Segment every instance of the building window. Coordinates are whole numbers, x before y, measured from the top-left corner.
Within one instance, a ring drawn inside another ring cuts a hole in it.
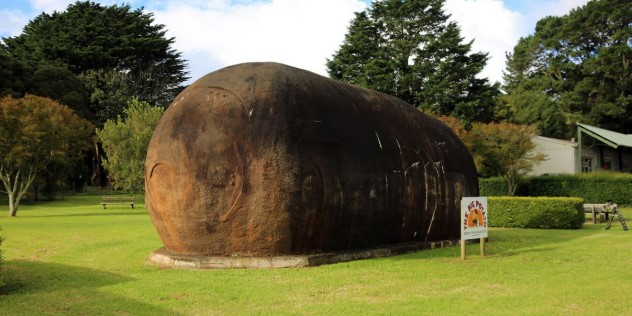
[[[584,157],[583,160],[582,168],[582,172],[592,172],[592,158]]]

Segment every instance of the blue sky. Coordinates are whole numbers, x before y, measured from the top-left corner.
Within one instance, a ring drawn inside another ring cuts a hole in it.
[[[325,64],[327,58],[331,58],[342,42],[353,13],[365,9],[371,1],[357,0],[122,0],[92,0],[105,5],[129,3],[133,8],[142,7],[154,14],[156,21],[166,26],[168,36],[177,38],[174,46],[188,62],[190,75],[193,81],[207,73],[232,64],[253,61],[276,61],[326,75]],[[548,15],[565,15],[572,9],[585,4],[589,0],[446,0],[445,9],[460,26],[462,35],[468,40],[474,39],[473,50],[488,52],[491,59],[481,75],[493,81],[501,81],[506,52],[512,50],[519,38],[532,33],[538,20]],[[73,0],[0,0],[0,37],[17,36],[31,19],[43,12],[63,11]]]

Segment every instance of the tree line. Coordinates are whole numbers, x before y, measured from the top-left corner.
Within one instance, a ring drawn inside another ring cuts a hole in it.
[[[521,38],[507,58],[504,83],[493,83],[479,76],[489,57],[485,52],[471,52],[472,42],[465,42],[457,25],[443,9],[444,0],[374,0],[366,11],[356,13],[340,47],[326,63],[330,77],[396,96],[426,112],[439,117],[459,134],[472,153],[481,176],[505,176],[510,187],[543,156],[533,155],[531,139],[535,134],[568,139],[574,132],[576,123],[581,122],[625,133],[632,129],[632,113],[629,108],[632,100],[632,2],[620,0],[594,0],[562,17],[546,17],[538,22],[534,34]],[[167,38],[164,25],[156,24],[151,13],[125,5],[105,6],[88,1],[77,1],[62,12],[42,13],[27,24],[20,35],[3,39],[0,45],[0,167],[1,189],[18,202],[27,192],[19,193],[25,187],[36,186],[30,191],[52,197],[59,186],[75,183],[103,184],[101,168],[106,167],[118,186],[128,190],[142,190],[141,161],[116,150],[121,147],[143,152],[143,145],[129,143],[132,134],[147,138],[167,104],[180,92],[187,77],[186,64],[180,53],[173,49],[174,38]],[[126,125],[134,134],[122,133]]]
[[[510,193],[515,191],[516,182],[544,157],[534,154],[531,139],[536,135],[568,139],[576,134],[576,123],[585,123],[623,133],[632,133],[632,2],[621,0],[593,0],[561,17],[548,16],[538,21],[534,34],[520,39],[512,52],[507,53],[503,85],[478,76],[488,60],[488,54],[481,52],[471,52],[472,42],[464,42],[458,25],[449,19],[443,8],[444,0],[374,0],[367,10],[356,13],[349,27],[343,43],[327,63],[329,77],[397,96],[425,112],[438,116],[456,130],[473,154],[479,174],[484,177],[501,176],[506,178]]]
[[[426,112],[460,119],[468,125],[472,122],[505,122],[519,124],[535,125],[543,136],[562,138],[574,136],[576,123],[580,122],[624,133],[632,133],[632,64],[632,2],[622,0],[593,0],[561,17],[549,16],[537,22],[534,34],[521,38],[512,51],[507,53],[503,85],[478,76],[488,60],[488,53],[471,51],[472,42],[464,42],[459,26],[449,19],[443,8],[444,0],[377,0],[366,10],[355,14],[340,49],[326,62],[330,77],[396,96]]]

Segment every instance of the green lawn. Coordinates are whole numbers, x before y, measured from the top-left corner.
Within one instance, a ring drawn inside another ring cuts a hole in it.
[[[264,270],[193,270],[159,269],[147,260],[150,252],[162,246],[143,204],[132,210],[123,205],[101,210],[99,192],[65,198],[54,202],[21,206],[17,218],[9,218],[7,205],[0,206],[0,234],[6,239],[3,243],[5,280],[9,283],[0,295],[0,315],[232,315],[236,314],[297,315],[455,315],[459,314],[492,315],[631,315],[632,308],[632,231],[623,231],[617,220],[609,232],[604,229],[605,224],[588,224],[579,230],[491,229],[486,257],[479,257],[477,244],[468,245],[468,260],[461,263],[459,246],[393,257],[358,261],[309,268]],[[624,209],[628,224],[632,224],[632,209]]]

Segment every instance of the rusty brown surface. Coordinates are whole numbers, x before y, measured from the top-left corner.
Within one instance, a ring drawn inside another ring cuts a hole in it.
[[[146,201],[153,222],[167,251],[178,254],[208,256],[264,256],[320,253],[414,242],[459,239],[459,217],[460,197],[478,195],[476,171],[471,157],[458,137],[446,126],[399,99],[384,94],[339,82],[299,69],[275,63],[249,63],[228,67],[206,75],[184,90],[169,107],[157,127],[149,146],[145,168],[146,180]]]

